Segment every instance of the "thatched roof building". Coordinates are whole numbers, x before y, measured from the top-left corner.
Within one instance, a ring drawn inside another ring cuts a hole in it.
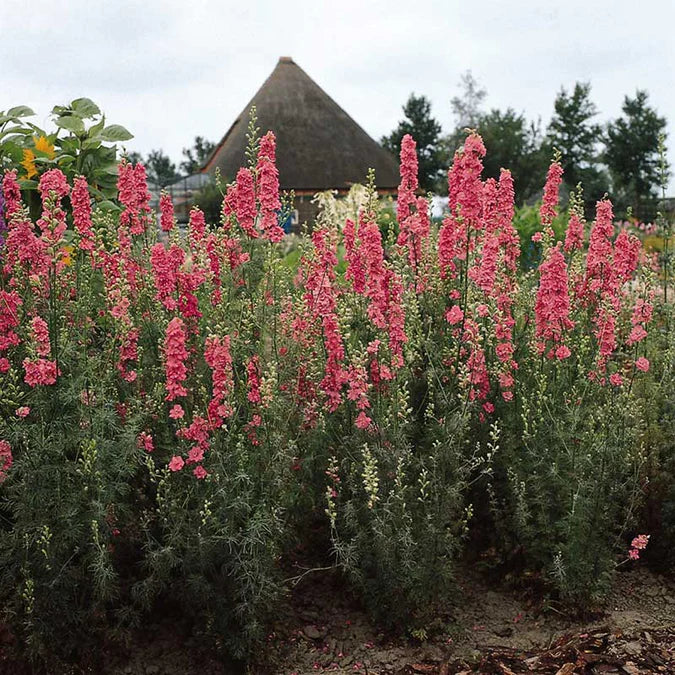
[[[251,108],[255,105],[260,131],[273,130],[277,140],[277,161],[281,190],[294,190],[299,199],[300,220],[312,215],[302,206],[315,192],[331,189],[346,192],[352,184],[365,182],[368,169],[375,169],[376,185],[380,193],[392,193],[399,183],[398,165],[395,158],[375,141],[289,57],[281,57],[274,70],[228,130],[203,168],[204,173],[213,173],[218,166],[226,180],[232,180],[241,166],[245,165],[246,136]]]

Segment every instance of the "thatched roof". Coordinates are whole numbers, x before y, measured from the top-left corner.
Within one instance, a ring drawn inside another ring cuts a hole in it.
[[[368,169],[373,167],[376,177],[376,186],[381,190],[395,188],[399,182],[398,166],[394,157],[377,143],[289,57],[281,57],[276,67],[224,136],[205,165],[203,171],[212,174],[218,166],[226,179],[232,180],[240,167],[245,165],[246,135],[251,107],[255,105],[261,134],[272,129],[277,140],[277,161],[281,189],[299,192],[349,188],[351,184],[365,182]]]

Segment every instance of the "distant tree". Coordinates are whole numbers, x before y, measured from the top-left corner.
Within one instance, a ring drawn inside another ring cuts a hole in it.
[[[632,206],[634,213],[639,217],[653,217],[653,206],[660,177],[659,136],[664,135],[667,123],[665,117],[660,117],[654,109],[648,105],[648,92],[638,89],[634,98],[626,96],[622,108],[623,116],[608,124],[604,159],[610,171],[613,189],[622,206]]]
[[[443,164],[439,152],[439,145],[441,130],[441,126],[431,115],[431,104],[425,96],[416,96],[412,93],[403,108],[405,117],[391,134],[381,139],[381,144],[398,157],[403,136],[408,133],[416,140],[419,164],[418,177],[420,185],[425,191],[433,189],[436,181],[443,168]]]
[[[546,142],[549,148],[548,153],[552,154],[554,148],[561,152],[561,161],[564,171],[563,179],[569,191],[582,182],[587,208],[591,208],[600,197],[608,190],[609,180],[601,168],[598,147],[602,139],[602,131],[600,125],[592,121],[597,114],[597,108],[590,98],[591,87],[590,83],[577,82],[570,94],[563,87],[554,101],[554,113],[548,127]]]
[[[452,163],[456,150],[462,146],[466,137],[466,129],[476,129],[483,114],[482,105],[488,91],[481,87],[469,69],[460,76],[459,85],[459,94],[453,97],[450,103],[455,122],[452,132],[442,138],[438,148],[442,165],[445,170]],[[439,182],[438,189],[441,193],[448,190],[444,175]]]
[[[542,145],[541,133],[538,125],[528,122],[523,114],[516,113],[511,107],[504,111],[494,109],[478,118],[476,127],[484,142],[487,151],[483,161],[484,165],[484,177],[498,178],[501,168],[510,169],[513,177],[516,204],[520,205],[534,197],[541,190],[548,162],[547,154]]]
[[[484,100],[487,95],[487,91],[479,85],[478,81],[473,76],[471,70],[468,70],[461,75],[459,85],[461,94],[451,99],[451,108],[456,120],[456,126],[462,129],[467,128],[476,128],[482,113],[481,107]]]
[[[129,162],[133,164],[144,163],[143,157],[138,151],[133,151],[126,154],[126,157]]]
[[[148,155],[145,161],[145,165],[149,183],[155,189],[161,189],[174,182],[180,177],[176,170],[176,166],[164,152],[160,149],[151,151]]]
[[[201,169],[215,148],[215,143],[211,142],[200,136],[196,136],[192,148],[183,148],[182,153],[185,158],[180,164],[180,169],[184,174],[189,175],[196,173]]]

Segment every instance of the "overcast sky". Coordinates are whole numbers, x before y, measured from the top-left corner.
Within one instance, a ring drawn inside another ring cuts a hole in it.
[[[390,131],[401,117],[401,106],[411,92],[428,96],[434,114],[448,132],[453,124],[449,100],[456,94],[460,75],[469,68],[487,91],[486,107],[511,108],[548,123],[556,92],[578,80],[590,81],[601,121],[619,115],[624,95],[647,88],[652,105],[669,120],[670,161],[675,166],[675,37],[675,0],[488,0],[472,1],[392,0],[330,1],[214,0],[65,0],[61,2],[0,0],[0,110],[23,103],[37,111],[36,123],[47,125],[50,107],[85,95],[99,104],[111,122],[125,125],[136,137],[127,147],[144,153],[162,147],[176,162],[197,133],[217,142],[284,54],[290,56],[375,139]]]

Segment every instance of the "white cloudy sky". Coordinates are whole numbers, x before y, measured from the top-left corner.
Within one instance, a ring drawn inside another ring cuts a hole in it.
[[[602,121],[618,115],[624,95],[638,88],[648,89],[653,106],[669,119],[671,164],[675,164],[675,76],[675,0],[481,0],[474,2],[451,0],[312,0],[304,3],[298,0],[104,0],[0,0],[0,109],[27,103],[39,114],[35,122],[47,124],[51,106],[85,95],[98,103],[111,121],[125,125],[136,137],[127,147],[143,152],[162,147],[175,161],[197,133],[218,141],[274,67],[280,55],[289,55],[376,139],[393,128],[401,116],[400,107],[411,91],[429,96],[436,116],[448,131],[452,125],[449,99],[456,94],[460,74],[469,68],[488,91],[487,107],[511,107],[548,122],[554,97],[561,86],[571,87],[576,80],[590,80]]]

